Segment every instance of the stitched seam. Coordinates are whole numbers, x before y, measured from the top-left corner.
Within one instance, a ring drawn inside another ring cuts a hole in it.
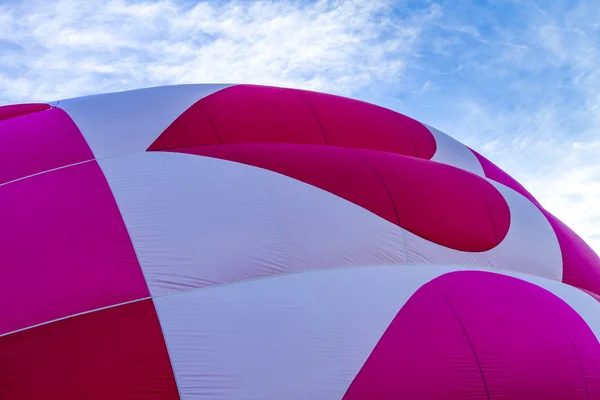
[[[381,183],[389,198],[393,208],[396,218],[396,224],[400,227],[400,231],[406,258],[405,262],[408,266],[409,262],[409,256],[406,238],[405,235],[405,229],[401,227],[400,222],[399,215],[395,203],[391,194],[387,186],[381,176],[371,163],[367,160],[359,150],[354,152],[375,174]]]
[[[299,92],[295,91],[293,91],[299,98],[303,104],[307,107],[314,117],[320,129],[326,145],[329,145],[328,140],[320,120],[317,115],[314,109],[304,98]]]
[[[175,384],[179,396],[181,399],[181,394],[179,391],[179,383],[167,341],[166,336],[162,328],[162,324],[158,309],[152,296],[152,292],[137,249],[122,211],[117,198],[113,191],[106,173],[104,171],[100,162],[96,162],[101,171],[107,185],[112,195],[114,201],[119,211],[120,217],[127,232],[128,238],[135,255],[142,275],[153,305],[159,324],[161,327],[161,332],[169,360]]]
[[[194,288],[176,291],[164,294],[147,297],[86,311],[55,319],[1,334],[0,337],[6,336],[26,330],[86,314],[114,307],[125,305],[137,301],[159,298],[218,288],[264,280],[281,278],[294,275],[315,273],[345,269],[393,267],[396,268],[414,266],[410,264],[374,264],[344,265],[314,270],[293,271],[272,275],[255,277],[232,282],[225,282],[217,284]],[[513,276],[508,272],[498,267],[486,265],[457,265],[456,267],[464,270],[483,271],[492,272],[508,276]],[[519,273],[528,276],[531,274],[523,273]]]
[[[395,215],[396,219],[396,223],[399,227],[400,226],[400,222],[399,217],[394,200],[387,186],[379,173],[374,167],[361,153],[357,151],[357,152],[354,153],[357,154],[364,162],[375,174],[383,187],[392,205]]]
[[[215,124],[214,123],[208,112],[206,111],[205,113],[216,135],[218,140],[219,144],[222,144],[222,140],[221,139],[218,131]]]
[[[578,366],[579,366],[586,395],[586,399],[589,399],[589,394],[587,384],[583,367],[579,354],[572,339],[568,333],[564,325],[554,310],[551,310],[554,316],[560,325],[563,331],[573,350],[578,362]]]
[[[342,379],[346,380],[346,376],[343,372],[339,355],[335,351],[332,337],[321,313],[316,304],[301,280],[298,274],[289,274],[295,278],[301,288],[301,290],[305,292],[315,312],[317,320],[319,320],[327,336],[329,346],[336,359],[339,372]],[[252,177],[264,198],[268,208],[275,218],[275,225],[281,239],[282,237],[282,246],[284,250],[288,265],[292,265],[292,258],[283,238],[284,238],[283,231],[276,212],[271,203],[260,182],[257,178],[253,170],[251,169]],[[243,161],[245,162],[245,160],[239,149],[235,149]]]
[[[495,245],[499,244],[499,239],[494,222],[487,204],[479,191],[477,187],[475,187],[474,190],[476,194],[481,201],[488,217],[491,226],[495,241]]]
[[[439,292],[446,302],[448,306],[454,315],[462,330],[467,340],[472,352],[474,357],[482,379],[486,394],[488,400],[491,399],[481,364],[479,359],[476,353],[472,342],[468,334],[466,329],[454,308],[448,299],[442,291]]]

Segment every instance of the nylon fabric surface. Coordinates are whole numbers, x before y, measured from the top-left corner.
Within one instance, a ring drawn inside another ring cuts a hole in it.
[[[411,398],[448,400],[600,399],[600,259],[579,235],[549,212],[521,184],[482,155],[432,126],[378,105],[315,91],[239,84],[165,86],[0,107],[0,399],[185,399],[274,399],[357,400]]]

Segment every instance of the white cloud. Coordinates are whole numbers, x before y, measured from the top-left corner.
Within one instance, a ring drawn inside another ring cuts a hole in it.
[[[548,210],[557,216],[583,237],[596,251],[600,250],[600,208],[597,203],[600,198],[600,125],[588,118],[586,128],[590,132],[578,133],[579,140],[565,139],[565,134],[569,137],[568,132],[570,121],[563,116],[564,112],[551,104],[544,104],[533,110],[524,110],[506,115],[477,103],[459,105],[461,120],[446,121],[448,131],[453,132],[465,142],[485,155],[522,183]]]
[[[171,1],[139,2],[93,0],[79,1],[59,0],[55,2],[37,1],[0,7],[0,40],[13,44],[0,55],[0,63],[8,67],[0,70],[0,102],[40,99],[48,100],[84,94],[163,84],[210,82],[245,82],[294,86],[348,94],[379,82],[401,81],[404,68],[423,24],[435,14],[435,5],[404,18],[393,17],[390,11],[393,1],[320,1],[302,4],[294,1],[268,2],[201,2],[191,6]]]
[[[525,47],[525,52],[516,59],[511,49],[496,48],[497,54],[494,64],[488,63],[471,71],[485,75],[493,88],[492,78],[498,70],[510,70],[510,77],[501,91],[511,92],[514,96],[503,101],[460,99],[455,108],[457,118],[448,118],[438,121],[444,128],[483,153],[515,177],[533,193],[543,205],[585,238],[596,250],[600,252],[600,208],[596,205],[600,197],[600,81],[600,29],[595,23],[600,15],[593,1],[580,1],[569,10],[538,10],[529,20],[526,28],[517,35],[512,32],[500,32],[499,37],[505,36]]]

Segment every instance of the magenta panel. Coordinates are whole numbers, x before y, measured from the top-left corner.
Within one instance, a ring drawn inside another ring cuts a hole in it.
[[[436,144],[435,139],[428,129],[421,123],[407,116],[376,105],[353,99],[321,93],[305,91],[298,91],[306,103],[313,111],[327,137],[327,141],[329,145],[382,151],[413,156],[425,159],[431,159],[436,151]]]
[[[350,387],[344,400],[418,398],[422,399],[473,400],[499,399],[526,400],[534,398],[553,400],[565,399],[580,400],[600,398],[600,344],[584,320],[560,298],[540,287],[515,278],[493,273],[474,271],[461,271],[447,274],[433,280],[419,289],[399,311]]]
[[[4,400],[17,399],[74,400],[175,400],[179,398],[174,376],[157,315],[152,300],[144,300],[138,302],[89,313],[9,335],[0,338],[0,398]]]
[[[354,203],[426,239],[453,249],[476,252],[489,250],[501,242],[507,234],[510,223],[510,210],[502,195],[486,180],[468,172],[442,164],[396,154],[329,146],[286,144],[239,144],[191,147],[175,150],[186,153],[215,157],[244,163],[278,172],[328,191]]]
[[[18,117],[0,121],[0,184],[52,169],[92,159],[93,155],[85,140],[72,120],[63,110],[55,108],[54,109],[36,112]]]
[[[542,210],[548,219],[556,234],[561,248],[563,263],[563,282],[579,288],[587,290],[600,295],[600,258],[586,242],[565,224],[549,212]]]
[[[511,215],[509,207],[504,198],[494,186],[484,179],[472,173],[448,165],[410,157],[404,157],[387,153],[365,152],[365,157],[381,178],[398,211],[400,226],[423,238],[450,248],[464,251],[477,252],[490,250],[503,241],[509,231]]]
[[[57,170],[0,186],[0,267],[2,278],[0,282],[0,303],[11,305],[0,309],[0,334],[74,314],[149,296],[148,290],[127,231],[108,184],[99,166],[95,161]]]
[[[221,143],[225,144],[251,142],[275,142],[324,144],[325,140],[319,125],[310,109],[306,106],[295,90],[281,88],[246,85],[236,85],[219,91],[198,101],[168,127],[148,150],[161,150],[170,148]]]
[[[237,85],[219,91],[198,101],[171,124],[151,146],[148,150],[162,150],[181,147],[216,144],[229,144],[254,142],[267,143],[329,144],[335,146],[378,150],[430,159],[436,151],[435,139],[426,127],[417,121],[388,109],[352,99],[326,94],[290,89],[250,85]]]
[[[0,121],[28,114],[37,112],[48,109],[51,107],[49,104],[41,103],[27,103],[25,104],[17,104],[4,106],[0,106]]]

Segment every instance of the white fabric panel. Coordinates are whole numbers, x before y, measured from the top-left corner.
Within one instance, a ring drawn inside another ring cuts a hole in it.
[[[600,303],[582,291],[562,283],[522,273],[457,265],[354,266],[352,267],[280,276],[154,298],[181,395],[183,400],[208,399],[268,398],[303,399],[341,399],[343,395],[400,309],[420,287],[441,275],[454,271],[469,270],[486,271],[515,277],[544,288],[565,301],[581,316],[599,339],[600,333]],[[214,377],[219,377],[219,385],[213,385]]]
[[[112,189],[131,237],[152,295],[157,295],[276,274],[355,265],[423,263],[477,265],[530,273],[558,280],[562,279],[562,258],[557,238],[547,220],[533,204],[513,190],[492,182],[505,197],[511,210],[511,225],[505,240],[489,252],[475,253],[456,251],[425,240],[348,201],[315,187],[267,170],[233,162],[187,154],[148,152],[129,156],[100,160],[100,164]]]
[[[506,199],[511,211],[511,225],[506,238],[497,247],[493,249],[499,262],[498,266],[503,269],[516,271],[562,281],[563,271],[562,254],[559,243],[553,228],[548,220],[538,208],[529,200],[512,189],[492,180],[488,179]]]
[[[402,229],[352,203],[318,188],[270,171],[238,163],[194,155],[174,153],[147,152],[134,155],[105,159],[99,161],[114,194],[131,237],[152,295],[158,295],[194,288],[290,272],[354,265],[406,263],[407,259]]]
[[[496,247],[486,252],[474,253],[455,251],[423,239],[409,232],[404,235],[411,263],[462,264],[495,267],[510,271],[517,271],[562,281],[562,255],[557,238],[552,227],[546,218],[533,203],[513,190],[493,181],[487,180],[497,188],[507,201],[511,214],[511,221],[508,233],[503,241]]]
[[[183,85],[167,86],[88,96],[58,101],[58,107],[66,111],[79,128],[91,148],[96,158],[101,158],[145,151],[154,141],[176,118],[197,101],[209,95],[231,85],[211,84],[201,85]]]
[[[453,266],[375,266],[371,267],[353,267],[291,275],[287,275],[159,297],[154,299],[182,399],[311,399],[318,400],[341,399],[348,387],[397,313],[415,291],[430,280],[444,273],[461,268]]]
[[[485,176],[482,166],[474,154],[463,144],[446,134],[426,124],[422,124],[432,133],[436,142],[436,151],[431,160],[460,168],[476,174],[483,177]]]
[[[324,325],[320,322],[315,307],[294,275],[283,276],[159,297],[154,300],[182,400],[206,399],[214,400],[311,399],[318,400],[341,399],[347,387]]]
[[[341,366],[347,389],[362,367],[394,317],[414,293],[423,285],[439,276],[451,271],[470,269],[469,267],[450,265],[391,265],[389,266],[373,266],[351,267],[299,274],[297,277],[309,294],[325,324]],[[335,397],[341,400],[342,396]]]

